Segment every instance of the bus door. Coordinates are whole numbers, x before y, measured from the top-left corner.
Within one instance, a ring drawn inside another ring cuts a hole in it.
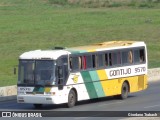
[[[68,56],[62,56],[64,57],[60,57],[57,62],[57,72],[58,86],[59,90],[62,90],[64,85],[66,84],[68,77],[69,72],[68,65]]]

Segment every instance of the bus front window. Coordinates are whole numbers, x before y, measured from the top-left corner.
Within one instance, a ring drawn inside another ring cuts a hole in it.
[[[51,60],[33,60],[35,61],[31,60],[20,60],[19,65],[19,71],[18,84],[22,84],[31,85],[29,84],[36,85],[54,85],[55,83],[55,62]]]
[[[35,80],[36,84],[44,85],[48,85],[55,84],[55,70],[54,61],[48,60],[40,60],[42,61],[38,60],[40,61],[36,61],[36,65],[34,66],[36,66],[35,75]]]
[[[27,84],[34,84],[34,70],[35,68],[34,61],[28,60],[23,60],[19,62],[19,72],[18,83],[20,84],[24,84],[22,83]]]

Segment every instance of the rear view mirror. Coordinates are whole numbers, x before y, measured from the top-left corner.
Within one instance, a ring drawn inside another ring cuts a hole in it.
[[[14,75],[16,75],[16,67],[14,67]]]
[[[17,66],[14,66],[13,71],[14,75],[18,74],[17,73]]]

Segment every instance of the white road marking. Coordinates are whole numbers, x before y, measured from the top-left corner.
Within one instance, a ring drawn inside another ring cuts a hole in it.
[[[160,105],[159,103],[159,105],[154,105],[145,107],[143,108],[148,108],[159,107]]]

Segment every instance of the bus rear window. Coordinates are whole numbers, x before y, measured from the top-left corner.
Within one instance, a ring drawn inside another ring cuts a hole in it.
[[[137,49],[139,50],[134,50],[134,63],[141,63],[145,62],[145,56],[144,49]]]

